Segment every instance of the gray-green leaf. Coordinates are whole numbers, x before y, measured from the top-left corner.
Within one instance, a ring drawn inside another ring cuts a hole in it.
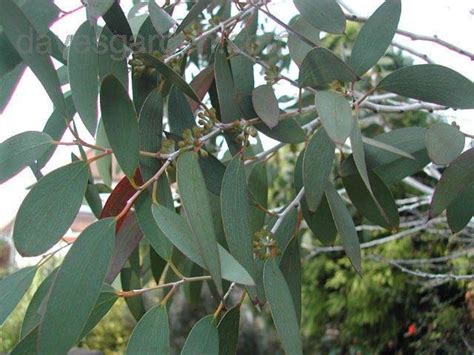
[[[22,256],[34,256],[42,254],[52,247],[65,233],[74,220],[81,205],[89,178],[89,172],[87,163],[79,161],[57,169],[40,179],[37,184],[33,186],[21,205],[16,217],[13,234],[16,249]]]
[[[334,81],[353,82],[359,79],[356,73],[336,55],[328,49],[321,47],[315,48],[308,52],[301,65],[298,79],[300,87],[308,86],[318,88],[323,87]]]
[[[384,90],[403,96],[429,102],[454,108],[465,109],[474,109],[474,83],[470,80],[452,69],[436,64],[423,64],[419,65],[408,66],[391,73],[380,82],[376,88]]]
[[[316,96],[316,108],[326,131],[329,136],[335,143],[342,144],[344,143],[351,132],[353,127],[352,110],[348,101],[341,94],[331,91],[319,91]]]
[[[126,90],[117,78],[109,74],[103,81],[101,87],[100,98],[102,118],[107,136],[109,142],[120,166],[126,175],[130,178],[134,176],[139,160],[139,128],[137,118],[133,104]]]
[[[89,21],[85,21],[79,28],[74,36],[69,50],[68,65],[68,70],[72,96],[74,104],[84,124],[93,137],[97,127],[97,120],[98,110],[97,103],[99,82],[98,81],[98,55],[95,28]]]
[[[170,354],[169,329],[168,316],[166,306],[159,305],[152,308],[143,316],[135,327],[128,343],[126,354],[134,355],[137,354]]]
[[[362,28],[357,38],[351,53],[350,65],[358,75],[362,75],[375,65],[380,58],[384,55],[392,40],[397,29],[401,13],[401,0],[387,0],[371,15]]]
[[[104,280],[114,248],[115,236],[115,218],[107,218],[96,222],[84,230],[69,251],[62,264],[53,283],[40,326],[38,344],[40,353],[54,354],[59,353],[65,353],[79,340],[90,314],[99,297]],[[61,334],[60,338],[56,334]]]
[[[442,176],[436,187],[431,203],[430,216],[435,217],[442,213],[447,207],[471,185],[474,180],[474,148],[471,148],[460,156],[450,164],[448,168],[444,171]]]
[[[299,324],[296,314],[291,293],[284,277],[278,266],[277,261],[273,259],[265,262],[263,279],[264,283],[266,297],[271,310],[272,317],[284,350],[288,354],[303,354],[302,349],[302,345]]]
[[[214,315],[208,315],[197,322],[193,327],[187,338],[180,355],[215,355],[219,354],[219,338],[218,331],[214,323]]]
[[[270,129],[278,125],[279,117],[280,116],[279,111],[278,101],[273,90],[271,86],[267,84],[259,86],[253,90],[252,95],[252,101],[254,109],[257,114],[262,120]]]
[[[288,33],[288,40],[287,44],[290,55],[294,62],[299,66],[300,66],[308,52],[313,48],[320,44],[320,31],[315,28],[308,23],[303,17],[298,15],[290,21],[289,26],[294,30],[313,42],[316,46],[311,46],[302,40],[297,36],[290,31]]]
[[[156,4],[155,0],[150,0],[148,7],[151,21],[154,27],[159,34],[163,35],[171,29],[176,23],[174,19],[165,11],[161,7]]]
[[[177,167],[177,181],[182,203],[184,208],[189,225],[194,234],[199,251],[219,291],[222,292],[221,271],[221,266],[219,260],[214,256],[218,255],[218,246],[213,224],[212,214],[206,186],[204,180],[198,161],[198,153],[186,152],[178,158]]]
[[[312,137],[309,142],[304,154],[303,165],[303,182],[305,189],[305,200],[310,211],[316,211],[323,197],[328,178],[331,172],[335,156],[335,146],[328,136],[324,128],[320,128]]]
[[[302,16],[313,26],[326,32],[332,33],[341,34],[345,31],[346,21],[343,11],[335,0],[294,0],[294,4]]]
[[[351,216],[342,199],[339,195],[337,191],[331,183],[328,183],[326,191],[326,195],[335,223],[336,227],[341,238],[343,247],[355,270],[360,274],[362,273],[361,266],[361,253],[359,240],[354,223]]]
[[[457,127],[443,123],[439,123],[427,130],[425,136],[425,142],[427,151],[430,158],[435,164],[442,165],[446,165],[450,163],[462,153],[465,143],[465,136]]]
[[[37,269],[36,267],[27,267],[21,269],[10,275],[0,280],[0,325],[1,327],[6,319],[16,306],[30,286],[36,273]]]
[[[18,134],[7,139],[7,140],[0,144],[0,183],[2,183],[14,176],[26,167],[31,165],[50,149],[49,148],[54,144],[52,139],[48,134],[41,132],[29,131]]]

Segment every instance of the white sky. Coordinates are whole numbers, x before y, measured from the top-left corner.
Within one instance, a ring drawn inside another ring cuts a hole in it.
[[[441,38],[453,43],[469,51],[474,53],[474,0],[402,0],[403,9],[399,28],[420,34],[431,35],[437,34]],[[52,105],[47,95],[39,82],[31,72],[27,70],[16,91],[9,105],[0,117],[0,142],[14,135],[29,130],[42,130],[52,111]],[[23,199],[27,193],[26,188],[36,181],[29,169],[25,170],[12,179],[0,185],[0,196],[3,206],[0,210],[0,228],[10,222],[14,217]],[[414,42],[398,35],[397,41],[427,54],[437,63],[448,66],[458,71],[472,80],[474,79],[474,64],[466,57],[462,57],[444,48],[428,43]],[[80,11],[53,25],[53,31],[63,39],[72,34],[85,19],[85,11]],[[466,111],[449,111],[445,114],[459,123],[465,132],[474,134],[474,110]],[[292,1],[275,0],[269,5],[272,12],[286,22],[297,13]],[[345,0],[360,15],[368,16],[381,4],[382,0]],[[60,147],[44,171],[49,171],[70,161],[70,153],[74,148]],[[56,0],[56,5],[65,10],[70,10],[80,5],[80,0]],[[122,4],[125,8],[130,6],[132,0],[122,0]],[[91,141],[84,130],[81,136]],[[64,141],[72,141],[71,137],[66,135]]]

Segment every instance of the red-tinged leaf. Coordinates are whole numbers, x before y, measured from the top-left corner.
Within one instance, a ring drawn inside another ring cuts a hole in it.
[[[128,178],[124,177],[117,185],[112,192],[107,200],[100,216],[100,220],[101,219],[109,217],[116,216],[126,207],[128,200],[132,197],[136,190],[131,184]],[[134,179],[136,183],[141,184],[143,183],[141,176],[139,171],[137,169]],[[128,212],[116,223],[116,231],[118,231],[122,225],[128,213]]]
[[[191,81],[190,85],[194,90],[200,100],[202,101],[209,90],[214,81],[214,67],[208,67],[203,70]],[[199,103],[188,98],[191,108],[193,112],[199,107]]]

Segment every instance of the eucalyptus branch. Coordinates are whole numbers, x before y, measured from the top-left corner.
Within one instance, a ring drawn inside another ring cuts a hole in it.
[[[281,213],[279,213],[279,216],[277,220],[271,229],[270,233],[275,234],[278,229],[282,223],[285,217],[294,209],[299,207],[300,206],[300,202],[304,195],[304,188],[303,186],[295,197]]]
[[[211,280],[211,276],[205,276],[191,277],[187,278],[183,278],[175,282],[167,283],[151,287],[126,291],[120,291],[116,292],[117,296],[126,298],[138,296],[147,292],[154,291],[165,288],[176,288],[183,284],[187,283],[203,281]]]
[[[465,280],[474,280],[474,274],[458,275],[452,273],[442,274],[437,274],[429,273],[418,270],[414,270],[407,268],[394,260],[390,260],[380,256],[376,256],[372,255],[371,258],[377,260],[378,260],[393,266],[405,273],[415,276],[428,279],[449,279],[458,281]]]
[[[424,54],[413,49],[398,42],[394,41],[393,40],[391,46],[398,48],[411,54],[423,60],[427,63],[432,64],[434,64],[434,61],[430,59],[428,55]]]

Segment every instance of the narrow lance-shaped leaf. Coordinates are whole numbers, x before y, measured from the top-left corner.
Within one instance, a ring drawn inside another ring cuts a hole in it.
[[[176,23],[174,19],[164,10],[156,4],[155,0],[150,0],[148,7],[151,21],[154,27],[159,34],[163,35],[171,29]]]
[[[255,276],[255,263],[253,257],[252,233],[250,224],[248,207],[249,205],[245,169],[243,162],[240,155],[236,155],[227,167],[222,184],[221,201],[221,209],[223,224],[227,242],[231,252],[236,258],[249,272],[253,276]]]
[[[100,100],[101,104],[102,118],[107,136],[109,142],[120,166],[126,175],[130,178],[132,178],[138,165],[139,159],[139,130],[137,118],[133,104],[128,95],[127,91],[116,77],[109,75],[103,81],[101,87],[101,96]]]
[[[152,205],[152,212],[158,227],[174,245],[179,250],[188,258],[193,262],[204,268],[206,268],[203,258],[200,254],[193,234],[185,218],[168,209],[160,205]],[[245,285],[252,286],[256,284],[248,273],[222,246],[218,245],[219,258],[221,266],[222,277],[227,280]]]
[[[126,354],[134,355],[135,354],[170,354],[169,331],[169,327],[167,310],[165,306],[158,305],[150,309],[141,319],[135,327],[128,342]]]
[[[380,58],[384,55],[392,40],[397,29],[401,13],[401,0],[387,0],[373,13],[363,26],[357,38],[351,53],[350,65],[358,75],[362,75],[375,65]]]
[[[422,64],[420,65],[407,66],[392,73],[387,76],[378,84],[377,89],[384,90],[403,96],[454,108],[465,109],[474,109],[474,83],[470,80],[452,69],[436,64]]]
[[[292,298],[297,318],[299,325],[301,322],[301,298],[302,276],[302,271],[300,255],[300,247],[298,238],[294,237],[290,242],[281,258],[280,264],[280,268],[289,288]]]
[[[294,0],[294,4],[302,16],[313,26],[326,32],[339,34],[345,32],[346,20],[344,14],[338,3],[334,0]]]
[[[62,94],[58,77],[50,57],[46,53],[37,51],[27,50],[21,47],[22,38],[27,38],[31,39],[32,48],[41,48],[40,44],[42,37],[33,26],[21,9],[17,6],[13,0],[2,0],[0,4],[0,24],[3,28],[3,32],[17,51],[24,61],[31,69],[40,81],[57,109],[65,116],[67,116],[67,112],[63,94]]]
[[[355,72],[337,56],[329,50],[322,47],[312,49],[308,54],[307,54],[302,63],[300,68],[299,79],[298,79],[300,87],[308,86],[318,88],[324,87],[328,84],[334,81],[352,82],[359,79]]]
[[[115,222],[114,218],[110,218],[97,221],[83,231],[70,250],[64,260],[53,283],[40,327],[38,344],[40,352],[49,354],[66,353],[78,340],[99,296],[114,248]],[[56,334],[61,334],[60,338]]]
[[[352,110],[348,100],[338,93],[331,91],[319,91],[316,96],[316,108],[326,131],[330,138],[336,143],[343,144],[349,136],[353,127]]]
[[[240,311],[240,304],[228,310],[225,314],[220,321],[218,325],[219,343],[219,355],[227,355],[236,354],[238,343],[239,333]]]
[[[446,165],[450,163],[462,153],[465,143],[465,135],[455,126],[443,123],[440,123],[433,126],[426,131],[425,140],[426,148],[431,160],[436,164],[441,165]]]
[[[129,23],[118,1],[114,1],[114,2],[106,12],[102,16],[108,28],[111,30],[115,37],[125,44],[129,46],[133,43],[134,39],[132,31]]]
[[[125,88],[128,88],[128,68],[127,59],[129,52],[129,50],[122,41],[113,35],[110,29],[106,25],[101,31],[98,43],[98,51],[99,55],[98,64],[98,68],[100,81],[102,81],[106,76],[111,74],[117,78]]]
[[[180,355],[204,355],[219,354],[219,338],[218,331],[214,323],[215,320],[213,315],[208,315],[197,322],[193,327],[187,338]]]
[[[0,280],[0,326],[2,326],[5,320],[14,309],[30,286],[36,273],[37,269],[36,267],[27,267],[21,269],[10,275]]]
[[[89,175],[87,162],[79,161],[57,169],[42,178],[29,192],[19,209],[15,222],[13,236],[15,247],[22,256],[36,256],[45,252],[58,242],[71,225],[78,212],[82,202],[88,181]]]
[[[285,279],[277,264],[276,259],[265,261],[264,272],[264,278],[263,276],[266,297],[271,310],[272,317],[284,350],[286,354],[303,354],[302,349],[302,345],[299,325],[294,306],[291,294]]]
[[[98,78],[98,54],[95,29],[87,20],[79,27],[74,36],[69,50],[68,65],[68,71],[73,101],[76,108],[84,124],[93,137],[97,127],[98,106],[97,108],[98,90],[99,85]]]
[[[305,189],[305,199],[310,211],[316,211],[323,197],[328,178],[331,172],[335,156],[335,146],[329,138],[324,128],[320,128],[311,138],[305,151],[303,163],[303,182]]]
[[[0,114],[2,114],[9,103],[18,84],[27,66],[21,61],[16,67],[9,72],[2,76],[0,82]]]
[[[44,154],[46,153],[53,144],[52,138],[48,134],[41,132],[29,131],[18,134],[7,139],[7,140],[0,144],[0,183],[2,183],[14,176],[26,167],[31,165]]]
[[[299,124],[295,118],[292,117],[279,121],[278,125],[271,129],[266,126],[265,124],[261,123],[254,125],[258,130],[267,136],[274,139],[284,143],[292,144],[296,144],[304,142],[306,140],[306,136],[305,132]]]
[[[470,186],[474,180],[474,148],[471,148],[456,159],[449,166],[444,172],[440,180],[437,185],[432,199],[430,211],[430,217],[435,217],[442,213],[455,199],[462,194],[464,190]]]
[[[254,89],[252,93],[252,100],[254,109],[257,114],[262,120],[270,129],[278,125],[280,113],[277,99],[273,90],[271,86],[267,84],[268,85],[262,85]]]
[[[182,136],[185,129],[192,129],[196,124],[194,116],[190,106],[186,98],[182,92],[176,87],[172,87],[168,99],[168,119],[171,132],[180,136]]]
[[[199,166],[197,153],[186,152],[178,159],[177,166],[177,181],[182,203],[185,211],[187,219],[195,237],[201,255],[219,291],[222,292],[221,273],[221,266],[219,260],[214,256],[218,255],[217,240],[214,229],[211,209],[203,176]]]
[[[351,216],[342,199],[339,195],[337,191],[331,183],[328,183],[326,191],[326,195],[336,227],[341,238],[343,247],[347,255],[356,271],[361,275],[361,254],[359,240],[355,226]]]

